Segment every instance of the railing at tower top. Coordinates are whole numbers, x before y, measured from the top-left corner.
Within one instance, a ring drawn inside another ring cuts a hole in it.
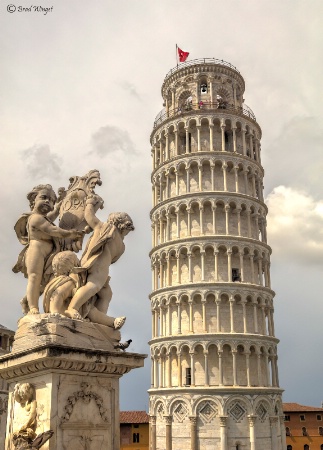
[[[154,122],[154,129],[159,125],[165,120],[173,117],[180,116],[195,110],[203,111],[204,110],[218,110],[241,114],[256,121],[256,118],[251,108],[246,105],[242,106],[235,106],[231,104],[221,104],[219,101],[211,103],[211,102],[196,103],[192,103],[186,104],[177,108],[170,108],[166,113],[165,109],[161,110],[157,115]]]
[[[201,59],[196,59],[180,63],[175,67],[170,70],[165,77],[165,79],[174,73],[183,68],[199,64],[213,64],[225,66],[230,68],[234,70],[240,74],[240,73],[237,68],[228,62],[219,59],[213,58],[199,58]]]

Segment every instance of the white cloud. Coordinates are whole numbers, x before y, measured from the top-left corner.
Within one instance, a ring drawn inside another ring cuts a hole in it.
[[[34,179],[41,179],[45,177],[58,178],[61,171],[62,162],[62,158],[57,155],[51,151],[49,145],[45,145],[35,144],[35,145],[23,151],[21,156],[26,166],[26,170],[30,177]]]
[[[108,125],[100,128],[99,130],[92,134],[91,144],[94,152],[98,154],[99,156],[104,157],[110,154],[118,152],[130,156],[136,152],[134,145],[127,131],[115,126]]]
[[[307,193],[288,187],[282,185],[275,188],[267,197],[267,204],[269,209],[268,222],[268,234],[270,243],[273,248],[275,259],[287,260],[302,264],[323,264],[323,201],[316,201]]]

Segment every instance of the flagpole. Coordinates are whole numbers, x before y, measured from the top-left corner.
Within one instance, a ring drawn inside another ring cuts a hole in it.
[[[176,62],[178,68],[178,47],[176,43]]]

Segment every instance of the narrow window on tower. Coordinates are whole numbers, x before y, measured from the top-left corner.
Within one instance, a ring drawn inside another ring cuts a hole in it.
[[[190,132],[189,134],[189,153],[191,153],[191,141],[192,139],[191,138],[192,136]]]
[[[237,268],[232,268],[232,281],[234,282],[241,281],[239,269]]]
[[[191,384],[191,368],[186,368],[186,374],[185,381],[185,385],[190,386]]]
[[[322,436],[323,436],[323,427],[319,427],[318,432],[319,430],[319,435]]]
[[[307,434],[307,431],[306,427],[302,427],[302,434],[303,436],[307,436],[308,432]]]
[[[286,427],[286,436],[291,436],[290,428],[288,427]]]
[[[139,443],[139,433],[133,433],[133,443]]]

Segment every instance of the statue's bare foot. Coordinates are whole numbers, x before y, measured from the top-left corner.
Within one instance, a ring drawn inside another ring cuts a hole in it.
[[[35,307],[31,308],[28,312],[28,315],[31,315],[40,314],[39,309]]]
[[[124,324],[126,320],[126,317],[119,317],[114,320],[114,328],[117,330],[121,328]]]
[[[76,309],[72,308],[67,308],[69,309],[65,310],[65,315],[70,318],[73,319],[81,320],[83,319],[82,317]]]

